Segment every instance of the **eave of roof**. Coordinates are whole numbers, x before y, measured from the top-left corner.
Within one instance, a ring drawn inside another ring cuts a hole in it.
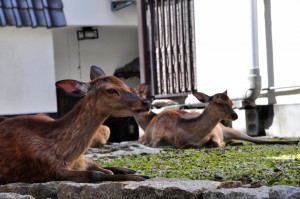
[[[0,26],[5,27],[5,26],[28,27],[36,28],[37,27],[45,27],[50,28],[57,27],[66,26],[66,21],[65,16],[63,10],[63,4],[62,0],[0,0]]]

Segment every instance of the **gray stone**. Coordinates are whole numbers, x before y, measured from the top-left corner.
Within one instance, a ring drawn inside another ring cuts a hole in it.
[[[106,199],[122,198],[122,188],[124,184],[120,182],[112,182],[108,183],[101,183],[97,184],[85,183],[65,183],[61,185],[59,190],[58,193],[58,198],[61,199],[94,199],[92,198],[99,199],[97,198]]]
[[[300,187],[296,187],[286,186],[278,185],[276,186],[275,186],[270,189],[269,196],[270,199],[300,199]]]
[[[88,150],[85,154],[86,157],[93,160],[100,160],[98,159],[109,157],[109,158],[130,155],[150,154],[156,154],[160,153],[160,149],[158,148],[153,148],[145,146],[146,145],[139,144],[135,142],[122,142],[120,143],[114,143],[110,145],[104,145],[103,148],[92,148]]]
[[[246,188],[242,187],[240,182],[228,182],[223,183],[214,181],[181,179],[163,178],[154,178],[145,181],[137,182],[133,181],[113,182],[91,183],[59,182],[37,183],[32,184],[22,183],[14,183],[0,186],[0,198],[23,198],[30,199],[34,198],[43,199],[49,198],[56,199],[56,198],[63,199],[99,199],[97,198],[106,199],[137,199],[141,198],[146,199],[182,199],[189,198],[194,199],[198,198],[205,199],[260,199],[300,199],[300,187],[280,186],[268,187],[264,186],[257,188]]]
[[[211,189],[215,189],[221,183],[212,181],[203,181],[178,179],[155,178],[150,180],[139,182],[116,182],[95,184],[75,183],[69,183],[61,184],[58,194],[59,199],[95,198],[108,199],[116,199],[120,198],[127,199],[136,199],[140,198],[147,199],[158,199],[179,198],[177,199],[186,198],[200,198],[203,192]]]
[[[30,195],[36,198],[57,198],[57,190],[61,182],[49,182],[45,183],[32,183],[34,184],[26,183],[14,183],[3,185],[0,186],[0,192],[4,192],[17,193],[23,195]]]
[[[0,198],[3,199],[35,199],[35,198],[29,195],[22,195],[15,193],[0,193]]]
[[[268,199],[269,197],[269,189],[271,188],[267,187],[263,186],[264,187],[256,188],[243,188],[223,189],[219,189],[205,192],[203,196],[203,199],[217,199],[215,198],[222,199]]]
[[[123,193],[124,199],[132,199],[136,198],[153,199],[192,199],[201,198],[202,194],[206,191],[211,189],[215,189],[220,184],[219,182],[211,181],[180,179],[155,178],[150,180],[141,182],[136,182],[127,184],[123,189]]]

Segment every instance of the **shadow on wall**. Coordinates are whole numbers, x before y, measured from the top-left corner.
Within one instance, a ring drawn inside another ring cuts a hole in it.
[[[266,135],[266,131],[265,130],[270,128],[273,123],[274,115],[274,109],[273,105],[267,105],[265,106],[257,106],[258,117],[259,125],[259,131],[258,136],[264,136]]]

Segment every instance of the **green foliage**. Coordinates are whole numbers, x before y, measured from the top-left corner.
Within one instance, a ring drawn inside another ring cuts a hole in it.
[[[98,160],[97,162],[102,166],[117,166],[131,168],[137,170],[137,174],[146,175],[153,177],[184,178],[202,180],[229,181],[236,180],[241,181],[245,184],[250,184],[253,186],[265,185],[269,186],[276,185],[283,185],[300,186],[300,147],[296,145],[259,145],[244,143],[244,146],[236,146],[221,148],[207,148],[198,150],[194,149],[179,150],[177,149],[162,149],[161,154],[149,155],[139,155],[120,157],[112,159]]]

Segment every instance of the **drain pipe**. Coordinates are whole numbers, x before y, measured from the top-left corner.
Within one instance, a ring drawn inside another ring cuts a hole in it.
[[[244,98],[244,99],[248,104],[246,105],[254,106],[255,104],[255,100],[259,97],[261,90],[261,79],[259,65],[258,44],[258,34],[257,13],[257,0],[251,0],[251,10],[252,40],[252,67],[249,71],[249,75],[248,77],[250,84],[249,88],[246,92]]]
[[[258,35],[257,12],[257,0],[251,0],[251,7],[252,41],[252,68],[250,69],[248,78],[250,83],[249,89],[246,92],[244,97],[244,101],[246,121],[246,131],[248,135],[252,136],[256,136],[260,134],[260,124],[258,112],[255,106],[255,100],[259,97],[261,90],[261,79],[259,66],[258,45]]]

